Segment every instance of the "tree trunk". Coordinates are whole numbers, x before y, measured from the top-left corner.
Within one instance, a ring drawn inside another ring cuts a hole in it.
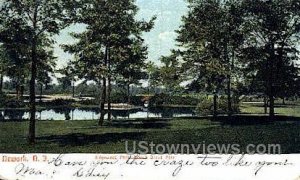
[[[128,100],[127,98],[128,104],[129,106],[131,103],[131,98],[130,89],[130,85],[128,82],[127,87],[127,96]]]
[[[29,133],[28,140],[30,144],[34,144],[35,142],[35,133],[36,121],[35,116],[36,112],[35,93],[35,86],[37,66],[37,62],[36,47],[36,38],[34,37],[32,41],[32,55],[31,70],[30,89],[30,100],[29,104],[30,108],[30,116]]]
[[[228,103],[227,101],[228,105],[228,116],[231,116],[232,114],[232,105],[231,90],[231,75],[229,74],[227,78],[228,78],[227,85],[227,99]]]
[[[270,118],[272,121],[275,115],[275,106],[274,108],[275,104],[275,99],[273,95],[271,95],[269,96],[270,100],[270,105],[269,109],[270,107],[269,114]]]
[[[106,91],[106,77],[103,77],[102,80],[101,96],[100,105],[100,118],[98,124],[100,126],[102,126],[104,122],[105,111],[106,95],[107,94]],[[107,66],[107,57],[108,51],[106,47],[105,49],[104,62],[104,66]]]
[[[100,126],[102,126],[104,122],[105,110],[106,94],[106,79],[104,76],[102,79],[101,97],[100,104],[100,118],[98,124]]]
[[[270,100],[269,112],[270,120],[273,120],[275,115],[275,109],[274,104],[275,106],[274,89],[273,85],[274,83],[274,76],[273,74],[274,70],[274,66],[275,54],[274,43],[272,43],[270,49],[270,55],[268,61],[270,69],[269,72],[269,102]]]
[[[24,95],[24,85],[21,85],[20,88],[20,98],[23,99]]]
[[[30,110],[30,118],[29,129],[28,140],[29,144],[34,144],[35,142],[35,138],[36,122],[35,115],[36,117],[36,112],[35,93],[35,84],[37,73],[37,37],[35,33],[34,32],[32,37],[31,52],[31,73],[30,86],[29,84],[30,94],[29,104]],[[33,29],[36,30],[37,26],[37,20],[38,8],[36,4],[34,9],[33,16]]]
[[[20,87],[18,83],[17,82],[16,89],[16,99],[19,100],[20,100]]]
[[[264,114],[267,114],[268,112],[267,107],[268,109],[268,105],[267,98],[268,97],[264,96]]]
[[[75,82],[73,78],[72,83],[72,96],[74,99],[75,95]]]
[[[3,91],[3,74],[1,74],[0,77],[0,93],[4,92]]]
[[[107,97],[108,101],[107,99],[108,107],[108,121],[109,121],[113,120],[111,119],[112,115],[111,110],[111,77],[108,77],[108,86],[107,93]]]
[[[228,70],[227,74],[228,72],[227,79],[227,112],[228,116],[231,116],[232,114],[232,106],[231,89],[231,65],[232,67],[230,59],[228,56],[228,46],[226,42],[225,49],[225,58],[226,58],[225,62],[229,63],[227,65],[228,67],[227,72]]]
[[[286,105],[284,96],[282,99],[282,104],[285,105]]]
[[[43,88],[43,84],[40,84],[40,102],[42,102]]]
[[[108,103],[107,101],[108,105],[108,121],[111,121],[111,115],[112,117],[111,108],[111,66],[110,51],[109,47],[107,47],[107,52],[108,68],[108,88],[107,93]]]
[[[215,121],[217,117],[217,94],[218,93],[214,92],[213,103],[213,117]]]

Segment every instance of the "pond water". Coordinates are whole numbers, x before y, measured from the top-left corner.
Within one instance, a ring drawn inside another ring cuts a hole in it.
[[[195,116],[194,108],[148,108],[150,109],[144,108],[138,108],[140,109],[122,110],[112,110],[112,119],[122,119],[127,118],[125,119],[140,118],[148,118],[146,117],[154,118],[156,117],[163,118],[181,117],[186,116]],[[41,120],[95,120],[100,118],[100,112],[99,108],[74,108],[76,109],[68,108],[56,108],[52,109],[37,111],[36,115],[36,119]],[[8,109],[10,110],[4,110],[0,111],[0,120],[24,120],[29,119],[29,112],[24,110],[14,110]],[[104,117],[107,118],[107,113]]]

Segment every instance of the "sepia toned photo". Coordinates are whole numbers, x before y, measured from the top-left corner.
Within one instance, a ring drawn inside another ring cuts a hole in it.
[[[214,179],[300,179],[300,163],[299,159],[300,145],[300,0],[0,0],[0,180],[21,179]]]

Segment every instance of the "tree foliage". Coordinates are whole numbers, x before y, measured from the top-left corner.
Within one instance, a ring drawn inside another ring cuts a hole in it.
[[[47,64],[41,60],[49,60],[48,56],[45,59],[46,52],[46,48],[55,42],[50,38],[54,35],[59,33],[61,29],[65,27],[67,20],[64,6],[66,1],[56,0],[16,0],[12,1],[8,0],[4,0],[0,9],[1,15],[1,39],[5,40],[7,46],[13,46],[8,49],[13,53],[9,53],[15,57],[10,59],[12,59],[29,64],[30,74],[30,115],[29,142],[34,144],[35,138],[35,115],[36,111],[35,98],[35,86],[37,78],[38,70],[42,64]],[[12,64],[18,65],[18,63],[14,63]]]
[[[136,20],[135,16],[137,15],[138,9],[133,0],[118,1],[108,0],[87,0],[74,4],[76,13],[74,14],[73,19],[76,23],[80,23],[86,25],[86,30],[82,33],[73,33],[72,36],[80,41],[78,43],[71,45],[65,45],[64,49],[68,52],[75,54],[76,58],[75,64],[76,68],[81,76],[95,81],[99,83],[102,82],[102,94],[100,106],[101,108],[101,116],[98,124],[103,124],[104,112],[104,103],[108,102],[108,119],[110,120],[111,116],[110,105],[111,81],[117,81],[116,77],[122,77],[131,83],[135,75],[139,74],[143,62],[146,56],[146,48],[143,44],[143,39],[141,38],[142,32],[150,31],[153,26],[154,18],[152,18],[149,22]],[[74,8],[71,8],[70,12],[74,12]]]

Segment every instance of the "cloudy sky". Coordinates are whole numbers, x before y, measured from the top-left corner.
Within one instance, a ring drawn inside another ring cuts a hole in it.
[[[158,59],[163,55],[167,55],[170,53],[170,49],[174,48],[176,43],[175,42],[176,34],[174,30],[178,29],[181,23],[181,17],[187,13],[187,4],[185,0],[136,0],[136,3],[140,9],[138,14],[137,19],[143,19],[148,20],[156,14],[157,18],[155,22],[155,26],[152,31],[144,34],[145,41],[149,48],[149,57],[148,59],[157,63],[159,62]],[[84,26],[76,25],[68,28],[62,31],[60,35],[56,37],[57,44],[55,46],[55,53],[58,58],[57,69],[62,67],[73,57],[69,54],[67,54],[62,51],[59,46],[61,44],[72,44],[74,41],[69,35],[70,32],[80,32],[84,30]]]

